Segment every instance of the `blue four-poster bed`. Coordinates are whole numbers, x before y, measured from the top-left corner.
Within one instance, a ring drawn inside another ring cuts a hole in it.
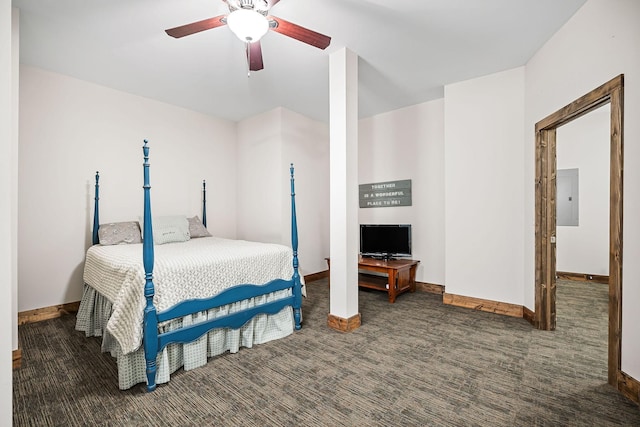
[[[149,169],[149,149],[146,139],[143,147],[144,209],[140,229],[135,230],[136,222],[99,225],[99,176],[96,172],[93,236],[93,245],[87,252],[84,275],[85,287],[75,328],[90,336],[102,336],[102,350],[110,352],[117,360],[120,389],[126,389],[137,383],[146,381],[148,391],[154,391],[157,383],[168,382],[170,373],[182,367],[191,369],[203,365],[210,357],[284,337],[301,328],[302,281],[298,269],[298,244],[293,164],[290,169],[291,201],[291,248],[281,245],[231,240],[211,236],[205,229],[193,228],[190,218],[185,240],[165,240],[176,231],[164,222],[166,218],[151,216]],[[203,180],[203,200],[202,225],[206,228],[206,184]],[[127,237],[113,240],[113,236],[121,232],[125,225]],[[153,228],[157,219],[161,233]],[[161,380],[157,380],[160,364]]]

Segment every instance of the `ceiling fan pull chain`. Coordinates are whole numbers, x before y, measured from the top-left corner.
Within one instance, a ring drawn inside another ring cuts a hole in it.
[[[246,42],[247,62],[247,77],[250,78],[251,68],[250,63],[251,65],[251,51],[250,46],[248,41]]]

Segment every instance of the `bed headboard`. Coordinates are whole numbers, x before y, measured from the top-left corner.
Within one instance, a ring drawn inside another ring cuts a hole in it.
[[[92,232],[92,245],[99,244],[99,233],[98,233],[100,224],[99,219],[99,171],[96,171],[95,178],[95,184],[94,207],[93,225]],[[202,222],[205,228],[207,227],[206,210],[206,182],[207,181],[203,180],[202,185]]]
[[[206,210],[206,182],[207,181],[203,180],[203,184],[202,190],[203,194],[202,209],[202,222],[205,228],[207,227]]]
[[[94,208],[93,228],[92,235],[92,244],[94,245],[99,243],[98,229],[99,227],[99,171],[96,171],[95,180],[95,185]]]

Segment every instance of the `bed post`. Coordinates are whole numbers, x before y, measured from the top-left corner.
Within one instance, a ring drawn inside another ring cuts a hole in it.
[[[294,301],[293,306],[294,312],[295,330],[301,330],[301,313],[302,297],[300,276],[298,269],[299,265],[298,256],[298,237],[296,213],[295,198],[294,169],[293,163],[291,163],[290,168],[291,198],[291,238],[293,254],[293,266],[294,270],[293,279],[294,283],[293,290]]]
[[[203,180],[203,193],[202,212],[202,222],[205,228],[207,227],[206,210],[206,182],[207,181]]]
[[[148,141],[144,140],[143,152],[144,156],[143,170],[144,172],[144,211],[143,216],[144,220],[143,229],[143,261],[145,273],[145,280],[144,295],[146,299],[146,305],[144,311],[143,341],[146,364],[147,386],[147,391],[153,391],[156,387],[156,360],[158,349],[158,336],[156,308],[153,304],[154,290],[153,277],[154,255],[152,221],[150,199],[149,168],[149,148],[147,145]]]
[[[92,244],[95,245],[99,243],[99,237],[98,233],[99,225],[99,171],[96,171],[95,180],[95,185],[94,208],[93,228],[92,233]]]

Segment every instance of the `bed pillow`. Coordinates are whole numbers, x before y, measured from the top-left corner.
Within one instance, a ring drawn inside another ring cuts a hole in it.
[[[142,241],[140,228],[138,222],[134,221],[124,222],[102,224],[100,225],[98,231],[99,243],[102,245],[111,245],[124,244],[141,243]]]
[[[191,218],[188,218],[190,238],[194,238],[205,237],[210,237],[211,235],[205,227],[197,215]]]
[[[152,223],[154,244],[157,245],[174,242],[182,242],[190,240],[189,223],[186,216],[159,216],[157,217],[153,217]],[[143,218],[140,221],[140,229],[144,230],[144,226]],[[142,236],[144,239],[144,231],[143,231]]]

